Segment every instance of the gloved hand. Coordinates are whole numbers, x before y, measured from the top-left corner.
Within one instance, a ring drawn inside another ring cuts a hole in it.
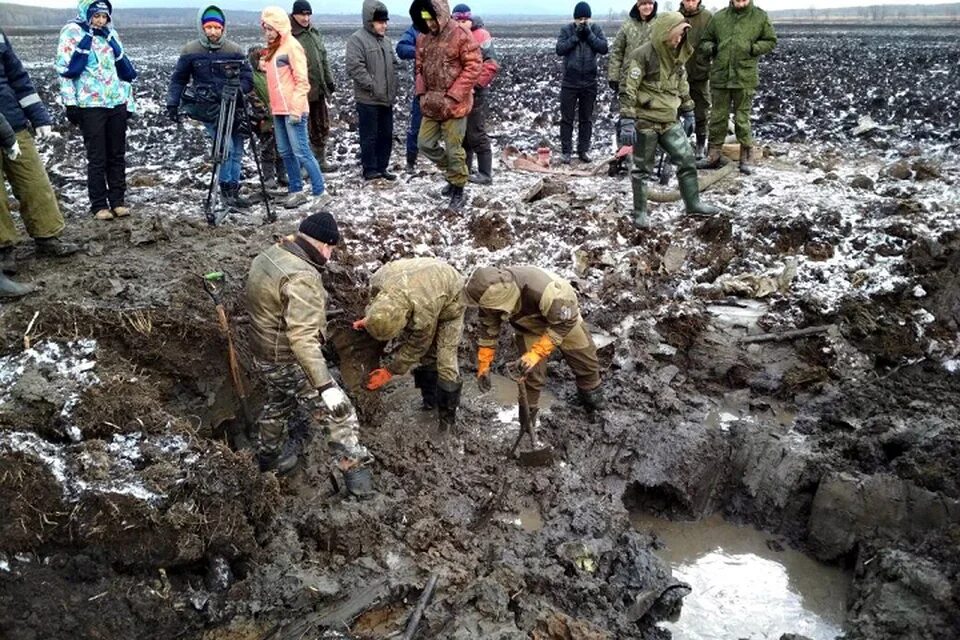
[[[633,146],[636,141],[636,133],[635,120],[631,118],[621,118],[620,123],[620,127],[618,137],[618,141],[621,146]]]
[[[577,25],[577,34],[580,39],[586,39],[589,35],[589,31],[590,31],[588,23],[581,23]]]
[[[19,143],[15,141],[12,147],[6,148],[4,149],[4,153],[10,161],[16,161],[21,154]]]
[[[548,336],[544,335],[535,343],[530,348],[527,352],[523,354],[519,360],[519,368],[523,375],[526,375],[533,369],[543,360],[549,356],[555,348],[555,346]]]
[[[69,123],[77,127],[81,127],[81,114],[80,107],[75,105],[71,105],[66,107],[66,118]],[[38,132],[39,136],[39,129]]]
[[[325,406],[336,419],[343,419],[350,415],[352,407],[346,395],[334,382],[330,386],[321,392],[321,398]]]
[[[619,91],[619,82],[615,80],[608,80],[608,85],[614,93],[618,93]]]
[[[168,105],[166,108],[168,118],[173,122],[179,124],[180,120],[179,109],[178,105]]]
[[[690,136],[694,132],[695,126],[695,117],[694,112],[690,111],[691,112],[685,112],[680,115],[682,125],[685,135]]]
[[[374,370],[370,373],[366,387],[369,390],[376,390],[385,385],[393,376],[391,372],[384,368],[379,368]]]
[[[355,320],[352,324],[352,328],[357,331],[365,330],[366,326],[366,318],[362,318]]]
[[[491,347],[480,346],[477,355],[478,360],[477,373],[477,382],[479,390],[483,393],[490,391],[492,387],[492,383],[489,375],[491,366],[495,356],[495,349]]]
[[[37,140],[42,140],[47,138],[52,137],[53,133],[52,126],[48,125],[43,125],[35,128],[35,135]]]
[[[301,122],[302,116],[295,114],[291,114],[287,116],[287,118],[289,123],[296,126]]]
[[[110,32],[109,27],[105,26],[100,28],[93,28],[92,31],[93,35],[105,38],[105,39],[109,38]]]

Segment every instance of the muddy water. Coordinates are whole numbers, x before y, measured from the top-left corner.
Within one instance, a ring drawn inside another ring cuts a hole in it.
[[[831,640],[841,634],[850,577],[842,570],[822,564],[798,552],[773,543],[771,536],[750,527],[731,524],[716,515],[698,522],[671,522],[640,514],[632,514],[632,524],[640,531],[654,531],[666,546],[658,552],[671,566],[675,576],[693,587],[693,592],[684,599],[681,615],[677,621],[661,623],[678,640],[706,640],[734,638],[756,640],[777,639],[784,633],[797,633],[815,640]]]

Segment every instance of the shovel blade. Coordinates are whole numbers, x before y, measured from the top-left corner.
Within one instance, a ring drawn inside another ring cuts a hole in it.
[[[519,451],[517,458],[518,464],[522,466],[531,467],[549,466],[553,463],[554,451],[550,445],[545,447]]]

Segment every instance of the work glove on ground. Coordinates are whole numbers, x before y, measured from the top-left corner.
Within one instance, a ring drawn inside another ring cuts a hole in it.
[[[35,136],[37,140],[41,140],[52,137],[53,133],[52,126],[48,125],[43,125],[35,128]]]
[[[695,128],[695,117],[694,112],[691,111],[687,112],[681,113],[680,117],[683,129],[686,136],[690,136],[694,132]]]
[[[352,410],[352,406],[347,396],[335,383],[331,382],[329,385],[321,390],[321,399],[334,418],[341,420],[349,416]]]
[[[608,85],[614,93],[618,93],[619,91],[619,82],[615,80],[608,80]]]
[[[75,105],[66,106],[66,118],[68,122],[74,126],[79,127],[81,126],[81,108]],[[39,128],[37,131],[39,137]]]
[[[622,118],[620,121],[620,128],[618,136],[618,141],[621,146],[633,146],[636,142],[636,133],[635,120],[631,118]]]
[[[518,362],[519,369],[523,375],[527,375],[533,369],[543,360],[547,358],[555,348],[555,346],[548,336],[544,335],[535,343],[531,347],[527,352],[522,355]]]
[[[19,146],[19,143],[15,141],[13,146],[4,149],[4,153],[10,161],[16,161],[21,154],[21,150]]]
[[[477,359],[478,359],[477,374],[477,382],[479,390],[484,394],[492,389],[492,382],[490,379],[490,369],[495,356],[495,349],[491,347],[486,347],[482,346],[478,348]]]
[[[166,109],[168,118],[173,122],[179,124],[180,120],[179,111],[178,105],[170,105],[166,107]]]
[[[380,388],[386,384],[394,375],[388,370],[384,368],[379,368],[374,370],[369,374],[366,386],[367,389],[372,391]]]

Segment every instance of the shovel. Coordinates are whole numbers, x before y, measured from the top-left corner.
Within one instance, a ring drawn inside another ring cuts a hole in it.
[[[537,435],[536,420],[531,418],[525,382],[525,376],[519,375],[518,371],[508,368],[512,378],[516,380],[518,387],[518,398],[520,431],[509,453],[510,458],[516,458],[521,466],[549,466],[553,461],[553,448],[549,445],[541,443]],[[530,449],[517,451],[524,436],[528,434],[532,445]]]

